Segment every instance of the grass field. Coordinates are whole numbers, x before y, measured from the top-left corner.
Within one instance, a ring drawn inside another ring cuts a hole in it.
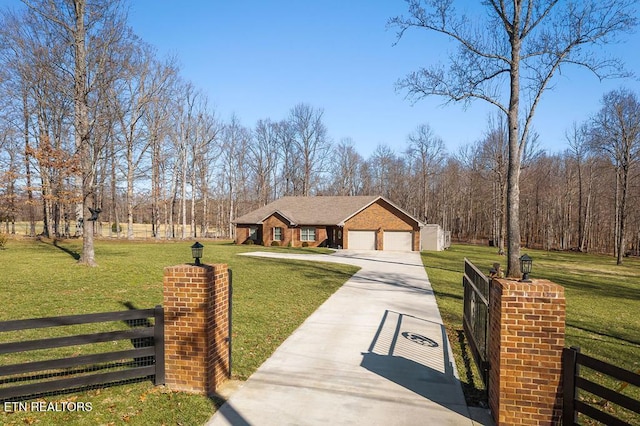
[[[149,308],[162,303],[162,277],[163,267],[192,261],[189,247],[193,242],[142,242],[96,241],[97,268],[87,268],[75,264],[82,244],[77,240],[60,241],[8,240],[5,250],[0,250],[0,295],[4,308],[0,312],[0,321],[4,320],[124,310],[128,307]],[[202,241],[205,246],[203,263],[227,263],[233,272],[234,296],[233,319],[233,376],[245,380],[298,325],[351,276],[357,269],[346,265],[275,261],[236,255],[242,252],[260,250],[278,250],[319,252],[323,249],[301,249],[269,248]],[[165,387],[154,387],[149,381],[67,395],[47,397],[46,402],[65,401],[92,402],[93,410],[87,413],[66,413],[0,412],[0,424],[17,425],[27,424],[66,425],[126,424],[141,425],[161,424],[202,425],[216,409],[216,402],[202,396],[173,392]],[[0,356],[0,364],[32,360],[28,359],[8,361]]]
[[[0,250],[0,295],[5,307],[0,312],[0,320],[122,310],[129,306],[148,309],[162,302],[162,267],[191,261],[189,242],[152,242],[96,241],[97,268],[87,268],[76,265],[81,241],[73,240],[60,242],[27,240],[8,240],[6,250]],[[253,258],[236,255],[246,251],[269,250],[319,253],[322,249],[265,248],[204,241],[204,263],[227,263],[234,272],[233,351],[233,376],[245,380],[307,316],[355,272],[355,267]],[[567,302],[567,345],[579,345],[583,352],[633,371],[640,368],[640,259],[628,258],[623,266],[616,266],[612,257],[582,254],[526,250],[534,259],[533,278],[547,278],[565,287]],[[201,425],[214,411],[217,403],[205,397],[172,391],[164,387],[154,387],[149,381],[47,398],[47,401],[91,401],[94,409],[89,413],[0,413],[0,424],[132,424],[137,425],[160,424]],[[486,273],[494,262],[505,264],[505,258],[488,247],[455,245],[445,252],[423,252],[422,257],[437,297],[438,304],[450,338],[467,398],[472,403],[482,399],[482,384],[467,351],[462,333],[462,290],[461,281],[464,256]],[[629,385],[624,392],[640,399],[640,390]],[[615,389],[622,384],[607,382]],[[0,364],[7,363],[0,356]]]
[[[640,371],[640,258],[626,258],[623,265],[617,267],[613,257],[580,253],[522,250],[534,258],[532,278],[545,278],[564,286],[567,305],[566,332],[566,346],[580,346],[582,352],[634,372]],[[461,280],[463,272],[463,259],[466,257],[486,274],[494,261],[506,266],[506,258],[497,254],[493,248],[475,246],[455,245],[445,252],[423,252],[423,261],[436,294],[437,302],[455,352],[456,361],[468,400],[472,403],[481,398],[483,386],[468,351],[464,351],[465,342],[462,337],[463,291]],[[629,386],[623,391],[640,400],[640,389]],[[623,385],[599,377],[594,380],[600,380],[615,389]],[[632,422],[640,420],[636,416]]]

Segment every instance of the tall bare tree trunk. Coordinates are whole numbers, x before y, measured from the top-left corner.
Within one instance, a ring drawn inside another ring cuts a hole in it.
[[[32,180],[30,160],[31,156],[31,151],[29,135],[29,125],[30,121],[29,116],[27,94],[26,89],[23,88],[23,120],[24,126],[23,130],[24,144],[25,147],[24,152],[24,157],[25,173],[27,197],[27,204],[29,224],[29,230],[28,235],[32,237],[36,236],[36,227],[33,192],[31,178]]]
[[[234,231],[235,228],[232,221],[233,221],[234,217],[234,208],[235,210],[233,191],[232,187],[230,186],[229,197],[229,201],[228,224],[228,234],[229,238],[233,239],[235,238]]]
[[[127,208],[127,239],[131,240],[134,239],[133,220],[134,194],[134,176],[135,170],[133,164],[133,154],[132,149],[127,149],[127,177],[126,175],[127,186],[126,200]]]
[[[621,194],[620,205],[619,234],[617,244],[617,256],[616,263],[621,266],[622,260],[626,250],[625,228],[627,211],[626,213],[626,205],[628,196],[629,182],[629,173],[628,166],[630,159],[627,154],[625,160],[625,165],[623,165],[622,170]]]
[[[192,171],[191,176],[191,197],[190,208],[191,212],[190,223],[191,228],[190,233],[191,237],[195,238],[197,237],[196,218],[196,192],[195,171],[195,165]],[[195,154],[194,157],[195,159]]]
[[[185,144],[185,148],[182,159],[181,182],[181,228],[181,239],[186,239],[187,233],[187,202],[186,198],[187,172],[187,157],[186,146]]]
[[[587,196],[584,211],[584,218],[583,223],[584,223],[580,237],[580,252],[588,251],[587,241],[589,241],[589,235],[591,226],[592,194],[593,170],[594,168],[590,167],[588,180],[587,187]]]
[[[620,236],[621,222],[621,192],[620,171],[619,166],[616,170],[615,200],[615,217],[614,240],[614,257],[619,258],[619,252],[618,254]]]
[[[519,207],[520,191],[519,185],[521,152],[519,125],[519,108],[520,80],[519,71],[521,42],[519,38],[519,32],[521,11],[519,10],[514,13],[513,29],[510,34],[511,56],[510,83],[510,94],[508,116],[508,124],[509,152],[507,178],[507,275],[513,277],[519,277],[521,274],[519,261],[521,236],[520,235]]]
[[[152,174],[151,178],[152,190],[152,234],[155,239],[160,239],[160,210],[159,206],[160,200],[160,145],[155,127],[152,133]],[[157,125],[155,122],[153,126]]]
[[[117,182],[116,165],[117,167],[116,159],[114,142],[112,139],[109,144],[110,171],[111,197],[111,204],[110,225],[110,234],[115,231],[116,238],[120,238],[120,229],[119,216],[117,202]],[[115,230],[113,227],[115,224]]]
[[[95,177],[92,162],[89,136],[87,74],[85,14],[86,0],[73,0],[75,26],[72,30],[75,55],[74,74],[74,116],[75,142],[80,164],[83,229],[83,247],[79,263],[89,266],[96,266],[94,246],[94,228],[88,220],[92,215],[89,209],[90,200],[94,192],[94,185]]]
[[[209,210],[208,195],[207,191],[203,191],[202,194],[203,210],[201,230],[201,236],[206,237],[208,232],[209,222],[208,218],[209,214]]]

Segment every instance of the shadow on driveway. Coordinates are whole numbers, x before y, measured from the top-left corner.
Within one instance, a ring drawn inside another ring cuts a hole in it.
[[[448,409],[467,416],[466,407],[460,405],[460,384],[451,361],[445,327],[441,324],[394,311],[386,310],[367,353],[363,353],[362,367],[415,393]]]

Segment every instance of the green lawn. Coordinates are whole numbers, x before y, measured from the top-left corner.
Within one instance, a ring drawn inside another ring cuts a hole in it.
[[[634,372],[640,370],[640,258],[626,258],[623,265],[616,266],[614,257],[570,252],[549,252],[537,250],[522,250],[534,258],[532,278],[545,278],[564,286],[567,304],[566,335],[566,346],[580,346],[582,352]],[[463,245],[455,245],[445,252],[423,252],[423,261],[435,292],[439,308],[453,346],[459,371],[467,397],[470,402],[476,401],[482,393],[482,383],[468,352],[464,350],[465,342],[462,336],[462,289],[463,259],[467,258],[486,274],[495,261],[506,267],[506,258],[497,254],[495,248]],[[624,391],[640,400],[640,390],[629,385]],[[623,384],[605,380],[604,382],[617,389]]]
[[[4,303],[0,320],[98,312],[126,309],[125,304],[146,309],[162,303],[162,270],[166,266],[192,261],[188,242],[142,242],[96,241],[97,268],[85,268],[75,264],[81,242],[75,240],[62,242],[9,240],[5,250],[0,250],[0,297]],[[233,343],[233,376],[246,379],[308,315],[355,272],[355,268],[345,265],[261,259],[236,255],[243,252],[261,250],[308,252],[319,253],[321,249],[294,249],[254,246],[238,246],[204,241],[204,263],[229,263],[234,278]],[[583,352],[633,371],[640,370],[640,260],[628,258],[623,266],[616,266],[613,257],[582,254],[526,250],[534,259],[533,278],[548,278],[566,287],[567,303],[567,345],[580,345]],[[47,401],[71,401],[92,402],[93,410],[89,413],[0,413],[0,424],[167,424],[200,425],[214,412],[217,403],[205,397],[172,391],[164,387],[153,387],[148,381],[127,385],[47,398]],[[444,252],[423,252],[423,257],[453,348],[456,361],[468,400],[472,402],[482,399],[482,384],[469,356],[462,333],[462,278],[463,258],[467,257],[485,273],[495,261],[505,265],[505,258],[496,254],[494,248],[456,245]],[[624,391],[640,399],[639,389],[629,386]],[[607,383],[618,388],[621,383]]]
[[[59,242],[27,240],[8,240],[5,250],[0,250],[0,297],[5,308],[0,311],[0,321],[5,320],[123,310],[130,306],[138,308],[149,308],[162,303],[163,267],[192,261],[189,247],[193,242],[142,242],[96,241],[97,268],[87,268],[75,264],[82,243],[77,240]],[[231,244],[204,241],[204,263],[227,263],[233,272],[234,299],[233,314],[233,377],[245,379],[325,300],[355,272],[356,268],[345,265],[260,259],[237,255],[246,251],[269,250],[319,253],[322,249],[265,248],[260,246],[238,246]],[[88,413],[14,413],[0,412],[0,424],[126,424],[140,425],[161,424],[202,425],[216,409],[216,402],[205,397],[172,391],[164,387],[153,387],[148,381],[67,395],[47,397],[46,401],[69,401],[92,402],[93,410]],[[7,358],[0,357],[0,364],[8,364]],[[31,334],[22,332],[21,339]]]

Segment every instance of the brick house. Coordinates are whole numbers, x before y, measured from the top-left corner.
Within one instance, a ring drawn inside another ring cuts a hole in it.
[[[318,197],[284,197],[236,219],[236,244],[242,244],[250,240],[257,244],[268,246],[274,241],[283,246],[293,246],[326,247],[350,249],[420,251],[420,231],[423,224],[388,200],[380,196],[320,196]]]

